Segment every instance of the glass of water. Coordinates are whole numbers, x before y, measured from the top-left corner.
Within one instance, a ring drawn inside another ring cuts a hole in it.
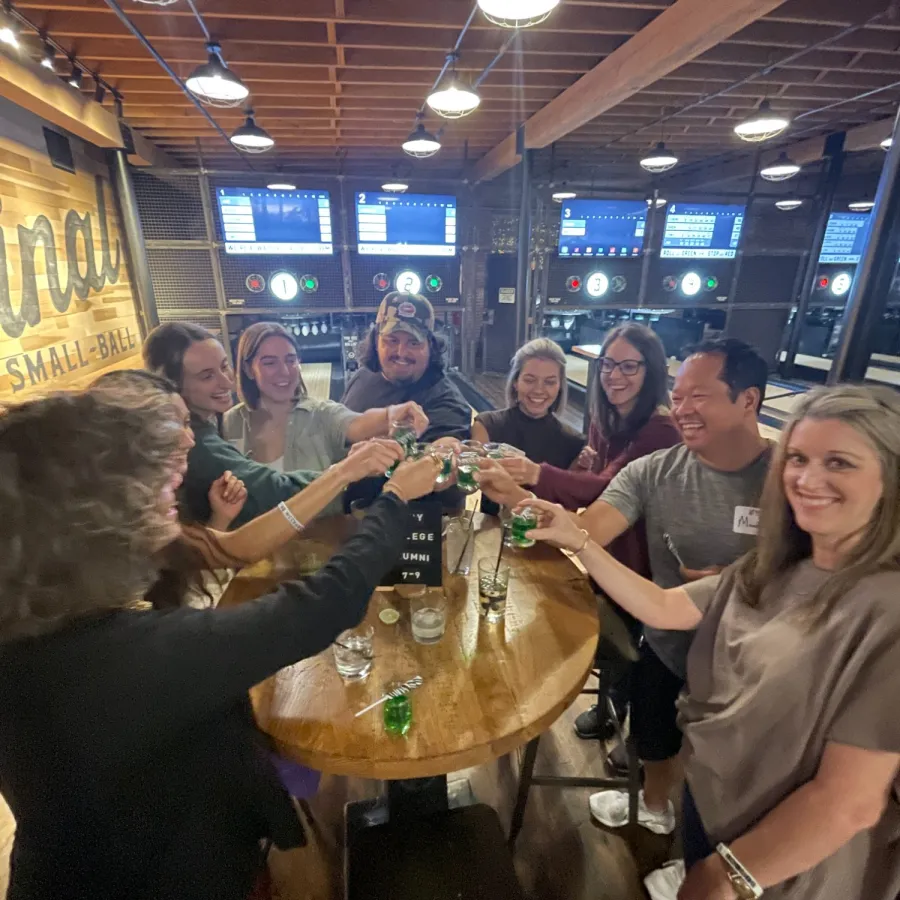
[[[468,530],[472,527],[464,516],[449,519],[444,530],[444,562],[450,575],[468,575],[471,567],[474,544],[474,537]]]
[[[424,644],[433,644],[439,642],[445,633],[446,625],[446,603],[442,592],[439,588],[426,591],[421,597],[412,598],[410,602],[411,624],[412,636],[417,643]]]
[[[498,565],[496,559],[483,559],[478,562],[479,584],[479,598],[481,615],[489,622],[493,623],[501,621],[505,616],[510,570],[509,565],[502,562]]]
[[[372,670],[374,627],[363,625],[358,628],[345,631],[336,639],[332,646],[336,668],[340,676],[348,680],[359,680],[365,678]]]

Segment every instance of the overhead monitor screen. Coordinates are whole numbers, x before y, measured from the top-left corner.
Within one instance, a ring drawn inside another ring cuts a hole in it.
[[[856,264],[860,262],[870,217],[869,213],[859,212],[833,212],[829,217],[819,257],[819,263]]]
[[[643,249],[647,210],[646,201],[575,199],[562,202],[559,245],[559,256],[564,257],[637,257]]]
[[[227,254],[305,254],[328,255],[333,253],[332,230],[329,195],[327,191],[284,191],[255,188],[217,188],[216,193]]]
[[[735,259],[744,220],[745,206],[733,205],[690,203],[674,203],[669,205],[665,223],[660,258],[707,259]]]
[[[374,192],[357,192],[356,197],[356,209],[358,244],[358,252],[363,255],[453,256],[456,251],[457,230],[456,197],[449,195],[381,193]]]

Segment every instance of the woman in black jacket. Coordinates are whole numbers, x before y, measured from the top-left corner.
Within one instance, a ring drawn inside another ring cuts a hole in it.
[[[0,417],[0,547],[0,785],[17,821],[8,900],[246,900],[262,865],[261,841],[290,845],[297,837],[289,800],[273,772],[263,740],[246,716],[247,690],[282,667],[326,649],[339,633],[363,619],[371,591],[400,554],[409,523],[406,501],[431,491],[437,466],[431,458],[401,465],[357,533],[318,573],[241,607],[222,610],[154,609],[140,599],[155,578],[157,553],[179,536],[174,506],[183,429],[171,403],[160,403],[154,414],[115,402],[101,393],[57,396],[7,409]]]

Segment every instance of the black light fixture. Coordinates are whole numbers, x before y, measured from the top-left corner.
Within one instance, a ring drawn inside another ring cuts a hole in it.
[[[51,44],[45,40],[42,46],[42,56],[40,64],[43,67],[55,73],[56,54],[55,50]]]
[[[77,89],[82,88],[83,78],[83,72],[73,60],[71,73],[66,80],[69,85]]]
[[[444,118],[451,119],[461,118],[470,114],[480,105],[480,96],[474,89],[459,78],[455,67],[460,55],[456,51],[447,56],[449,72],[447,79],[440,84],[427,96],[426,103],[438,115]]]
[[[775,207],[782,211],[793,211],[803,206],[803,200],[797,197],[792,196],[788,196],[775,201]]]
[[[245,123],[234,131],[230,138],[233,145],[243,152],[256,154],[268,151],[275,145],[275,140],[266,131],[256,124],[253,109],[247,109]]]
[[[678,162],[678,157],[668,149],[663,141],[659,141],[653,150],[646,154],[640,161],[640,166],[647,171],[654,174],[661,174],[673,168]]]
[[[768,164],[761,168],[759,174],[765,180],[773,182],[785,181],[797,175],[801,170],[801,166],[794,162],[783,150],[773,162]]]
[[[488,20],[499,26],[509,28],[526,28],[543,22],[559,4],[561,0],[477,0],[477,5]]]
[[[207,62],[197,66],[185,81],[185,87],[205,105],[222,108],[231,108],[241,105],[249,95],[249,90],[242,80],[227,67],[221,54],[221,48],[217,43],[211,42],[206,45],[208,56]]]
[[[102,83],[98,80],[96,83],[93,98],[96,103],[103,104],[106,94],[106,89]]]
[[[786,130],[790,124],[789,119],[773,110],[769,101],[765,98],[759,105],[756,111],[734,128],[734,133],[742,140],[749,142],[762,142],[777,136]]]
[[[407,154],[416,158],[427,158],[437,153],[441,148],[441,144],[437,137],[426,130],[422,121],[424,117],[422,113],[417,113],[417,124],[413,131],[402,144],[402,148]]]

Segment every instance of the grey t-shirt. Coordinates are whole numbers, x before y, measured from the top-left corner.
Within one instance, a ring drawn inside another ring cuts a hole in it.
[[[651,453],[630,463],[614,478],[600,498],[621,512],[632,526],[642,517],[645,521],[652,580],[665,589],[683,584],[678,561],[690,570],[729,565],[754,546],[758,523],[758,506],[771,455],[771,447],[745,468],[737,471],[719,471],[703,463],[683,445]],[[646,627],[645,637],[652,649],[671,670],[683,678],[693,632],[667,631]]]

